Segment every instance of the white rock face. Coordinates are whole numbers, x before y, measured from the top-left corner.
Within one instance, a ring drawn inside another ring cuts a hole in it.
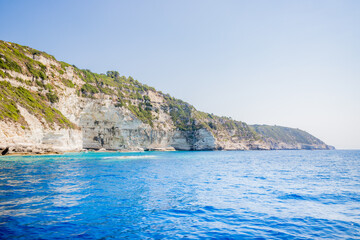
[[[153,129],[147,124],[145,124],[134,116],[128,109],[116,107],[112,104],[111,100],[98,100],[90,99],[85,101],[80,117],[79,121],[83,134],[83,147],[97,149],[104,148],[108,150],[129,150],[144,149],[167,148],[172,146],[171,143],[174,132],[160,129]]]
[[[48,126],[40,121],[34,116],[28,112],[25,108],[18,106],[20,113],[25,119],[28,125],[28,128],[23,129],[19,123],[0,121],[0,148],[10,147],[14,152],[27,152],[38,153],[49,152],[78,151],[82,149],[82,134],[80,130],[70,129],[65,129],[57,127],[54,129],[49,128]]]
[[[66,117],[72,122],[78,125],[79,125],[80,116],[82,111],[82,106],[84,105],[84,101],[76,95],[76,93],[74,89],[64,87],[63,92],[59,97],[59,102],[53,105],[57,109]]]
[[[18,123],[7,121],[0,121],[0,147],[14,146],[19,151],[31,151],[35,152],[50,151],[76,151],[82,148],[116,150],[167,150],[171,149],[184,150],[239,149],[248,149],[245,143],[238,144],[228,143],[215,138],[213,133],[206,129],[201,129],[194,131],[183,131],[177,130],[167,108],[163,95],[153,90],[149,90],[144,93],[150,100],[152,108],[152,126],[141,121],[128,109],[124,107],[114,107],[118,97],[114,95],[105,95],[101,93],[94,94],[93,98],[83,98],[77,91],[85,82],[76,74],[72,66],[68,66],[60,71],[54,69],[60,67],[60,63],[51,58],[47,58],[41,55],[28,55],[33,59],[39,61],[47,67],[47,80],[36,79],[13,71],[5,71],[12,77],[0,80],[8,81],[15,87],[21,86],[33,92],[41,92],[44,96],[47,92],[35,82],[40,81],[44,84],[51,84],[56,90],[59,101],[51,105],[58,110],[72,122],[79,126],[79,130],[73,129],[62,129],[56,126],[52,129],[44,119],[39,119],[20,106],[18,107],[28,126],[24,128]],[[78,87],[74,88],[67,87],[62,79],[71,81]],[[136,105],[136,99],[130,99],[131,103]]]
[[[174,131],[172,136],[170,145],[173,147],[178,150],[192,150],[192,146],[189,142],[186,136],[187,133],[185,132],[178,131]]]
[[[98,83],[91,81],[85,83],[78,69],[68,65],[65,67],[54,59],[37,54],[33,55],[28,53],[30,57],[46,66],[46,79],[37,78],[33,76],[8,70],[4,70],[5,78],[0,77],[0,81],[7,81],[14,87],[22,87],[31,91],[35,94],[40,93],[44,99],[50,94],[55,93],[58,98],[58,103],[47,103],[62,113],[65,117],[78,126],[78,129],[66,129],[40,119],[22,107],[18,106],[20,113],[26,121],[26,127],[17,122],[6,119],[0,121],[0,148],[11,147],[12,151],[37,153],[57,151],[78,151],[84,148],[129,151],[156,150],[214,150],[287,149],[325,149],[329,146],[316,144],[308,145],[299,143],[289,144],[267,138],[261,139],[253,135],[246,124],[239,122],[234,123],[227,118],[221,118],[196,111],[188,109],[185,119],[183,114],[176,115],[182,110],[180,106],[189,107],[183,102],[171,103],[168,96],[147,87],[138,92],[132,88],[116,88],[110,84],[106,88],[110,93],[93,91],[93,95],[86,93],[87,98],[82,97],[82,85],[87,84],[93,86],[106,85],[106,81]],[[139,108],[141,113],[146,103],[147,114],[151,114],[151,125],[143,122],[134,115],[129,109]],[[116,94],[120,89],[128,94]],[[127,103],[129,108],[123,107],[115,107]],[[195,130],[182,131],[178,129],[197,129]],[[135,93],[141,95],[134,97],[130,95]]]
[[[216,140],[212,134],[212,133],[205,129],[199,129],[199,130],[195,132],[195,138],[196,140],[193,146],[195,150],[211,150],[216,149]]]
[[[54,65],[56,66],[60,64],[56,61],[52,59],[44,57],[45,56],[39,55],[32,55],[34,56],[29,55],[28,57],[32,58],[37,61],[38,61],[47,66]]]

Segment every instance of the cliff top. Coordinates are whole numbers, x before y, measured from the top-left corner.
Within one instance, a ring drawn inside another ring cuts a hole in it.
[[[130,76],[122,76],[116,71],[108,71],[104,74],[94,73],[87,69],[80,69],[73,65],[59,61],[54,57],[44,52],[25,46],[0,40],[0,99],[0,120],[13,121],[21,123],[23,127],[27,127],[26,123],[20,113],[19,106],[34,114],[50,127],[73,128],[77,126],[59,111],[59,100],[67,94],[76,94],[79,98],[111,100],[115,107],[126,109],[145,124],[153,128],[171,128],[183,131],[192,131],[203,129],[210,131],[217,139],[223,141],[281,141],[289,143],[324,144],[320,140],[301,130],[272,126],[264,126],[258,125],[250,126],[243,122],[226,117],[222,117],[196,110],[192,105],[139,82]],[[163,116],[169,115],[172,121],[165,121]]]

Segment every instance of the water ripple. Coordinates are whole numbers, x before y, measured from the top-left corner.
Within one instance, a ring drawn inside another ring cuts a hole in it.
[[[181,238],[188,239],[360,239],[360,151],[250,151],[248,152],[189,152],[117,153],[88,153],[51,156],[0,157],[0,239],[177,239]]]

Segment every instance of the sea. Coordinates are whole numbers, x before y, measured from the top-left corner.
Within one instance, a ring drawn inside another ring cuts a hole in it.
[[[360,239],[360,151],[354,150],[306,151],[284,150],[282,151],[189,151],[167,152],[117,153],[70,153],[62,155],[24,156],[0,156],[0,239]]]

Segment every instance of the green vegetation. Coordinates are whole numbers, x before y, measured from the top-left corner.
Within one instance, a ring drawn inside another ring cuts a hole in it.
[[[146,109],[144,109],[142,104],[138,105],[140,106],[135,106],[131,104],[130,104],[127,106],[130,111],[139,119],[145,123],[147,123],[151,126],[153,126],[152,117],[152,115],[151,110],[144,108]]]
[[[216,132],[224,132],[233,133],[230,137],[239,139],[240,140],[259,140],[261,137],[251,128],[245,123],[240,121],[236,121],[228,117],[220,117],[213,114],[205,113],[196,110],[195,117],[198,121],[202,122],[202,127],[206,128],[210,131],[214,132],[216,136]]]
[[[276,141],[283,142],[290,144],[302,143],[303,144],[324,144],[323,142],[306,132],[299,129],[278,126],[260,125],[252,125],[251,128],[259,134],[260,134],[267,138],[270,138]]]
[[[49,106],[45,99],[39,94],[33,93],[26,89],[22,87],[13,87],[9,82],[5,81],[0,81],[0,119],[8,119],[13,121],[20,122],[23,126],[27,126],[26,122],[20,114],[17,104],[23,107],[33,114],[39,118],[44,118],[49,125],[49,126],[53,126],[53,123],[55,123],[62,127],[68,128],[72,128],[75,126],[57,110]]]
[[[1,70],[0,71],[0,77],[4,78],[8,78],[11,76],[9,74]]]
[[[52,92],[48,92],[47,94],[46,92],[46,96],[48,100],[52,103],[55,103],[59,101],[59,100],[58,96],[54,93]]]
[[[92,95],[99,92],[98,88],[94,87],[94,86],[87,83],[83,85],[81,89],[82,94],[86,95],[84,96],[92,97]]]
[[[6,95],[8,100],[1,103],[2,109],[5,109],[1,116],[11,119],[15,121],[20,121],[21,117],[17,110],[15,102],[19,104],[38,116],[44,118],[48,121],[53,121],[59,124],[68,125],[68,120],[61,115],[54,109],[49,106],[48,102],[55,103],[59,101],[56,91],[58,88],[54,81],[61,81],[65,86],[75,89],[78,96],[93,98],[99,93],[109,95],[116,100],[115,107],[123,108],[127,108],[139,119],[145,123],[153,126],[160,109],[153,106],[148,92],[152,91],[158,95],[162,96],[165,100],[161,107],[161,110],[167,112],[170,116],[176,128],[183,131],[193,131],[204,128],[216,134],[222,132],[231,133],[231,137],[235,137],[241,139],[259,139],[258,133],[243,122],[235,121],[229,118],[214,115],[198,111],[191,105],[183,101],[157,91],[153,88],[141,83],[130,76],[122,76],[116,71],[107,71],[106,74],[100,74],[94,73],[87,69],[79,69],[74,65],[59,61],[59,65],[50,65],[48,68],[40,62],[35,60],[39,56],[55,60],[54,57],[43,52],[16,44],[0,41],[0,73],[0,77],[8,77],[10,76],[1,69],[15,71],[35,78],[34,81],[17,80],[28,85],[35,84],[40,88],[38,94],[30,92],[23,88],[11,88],[16,96],[9,97],[10,92]],[[79,87],[63,75],[69,67],[73,69],[75,74],[86,83]],[[61,76],[57,78],[57,71]]]
[[[42,88],[45,88],[45,84],[41,81],[37,80],[35,82],[37,85],[38,86]]]
[[[95,93],[101,93],[109,95],[117,95],[118,99],[117,103],[114,105],[117,107],[125,107],[129,109],[135,116],[145,123],[153,126],[152,107],[151,102],[149,97],[145,95],[147,91],[155,91],[155,89],[146,85],[144,85],[135,80],[131,77],[120,76],[120,74],[116,71],[109,71],[105,74],[100,74],[94,73],[87,69],[80,69],[74,68],[74,70],[81,79],[86,83],[82,86],[81,90],[82,96],[92,98]],[[135,105],[130,102],[135,102]]]
[[[42,65],[39,61],[37,65],[35,63],[34,65],[34,60],[30,59],[29,61],[25,63],[26,66],[28,71],[29,71],[31,75],[37,78],[40,78],[44,80],[47,79],[46,72],[45,74],[46,68],[43,64]],[[40,66],[40,70],[39,68]]]
[[[40,62],[35,60],[29,56],[39,55],[43,55],[46,57],[55,59],[53,57],[45,53],[26,47],[14,43],[10,43],[0,40],[0,69],[4,69],[21,73],[38,78],[47,79],[46,71],[46,67]]]
[[[0,68],[3,69],[11,70],[20,73],[22,73],[22,68],[14,61],[10,58],[4,54],[0,53]]]
[[[75,86],[73,82],[71,80],[62,78],[61,80],[64,84],[66,86],[72,88],[76,87]]]
[[[174,98],[169,95],[164,95],[170,115],[176,127],[180,130],[187,131],[191,130],[195,130],[199,128],[200,127],[195,125],[195,120],[192,115],[193,112],[197,110],[191,105],[181,100]]]
[[[44,52],[34,49],[27,47],[28,51],[33,55],[40,55],[44,56],[44,57],[49,59],[56,60],[54,56],[51,55],[46,53],[47,52]],[[21,46],[20,44],[19,46]]]
[[[62,69],[65,70],[67,67],[71,66],[71,65],[65,62],[59,61],[60,64]]]
[[[86,82],[81,89],[83,96],[92,98],[94,93],[102,93],[110,95],[117,95],[118,99],[114,106],[119,107],[126,107],[138,118],[145,123],[153,126],[153,120],[152,111],[158,113],[160,109],[153,109],[150,98],[145,94],[149,91],[157,91],[153,88],[142,84],[130,77],[121,76],[117,71],[109,71],[105,74],[99,74],[93,73],[89,70],[85,70],[75,69],[75,72]],[[184,131],[193,131],[204,127],[210,131],[229,131],[233,130],[237,133],[233,136],[243,139],[249,138],[255,140],[259,139],[259,135],[245,123],[232,120],[228,118],[220,117],[210,114],[199,112],[191,105],[181,100],[174,98],[169,95],[158,92],[163,96],[166,102],[162,108],[169,113],[177,129]]]
[[[54,87],[50,84],[49,83],[44,86],[46,90],[51,91],[49,92],[53,91]]]

